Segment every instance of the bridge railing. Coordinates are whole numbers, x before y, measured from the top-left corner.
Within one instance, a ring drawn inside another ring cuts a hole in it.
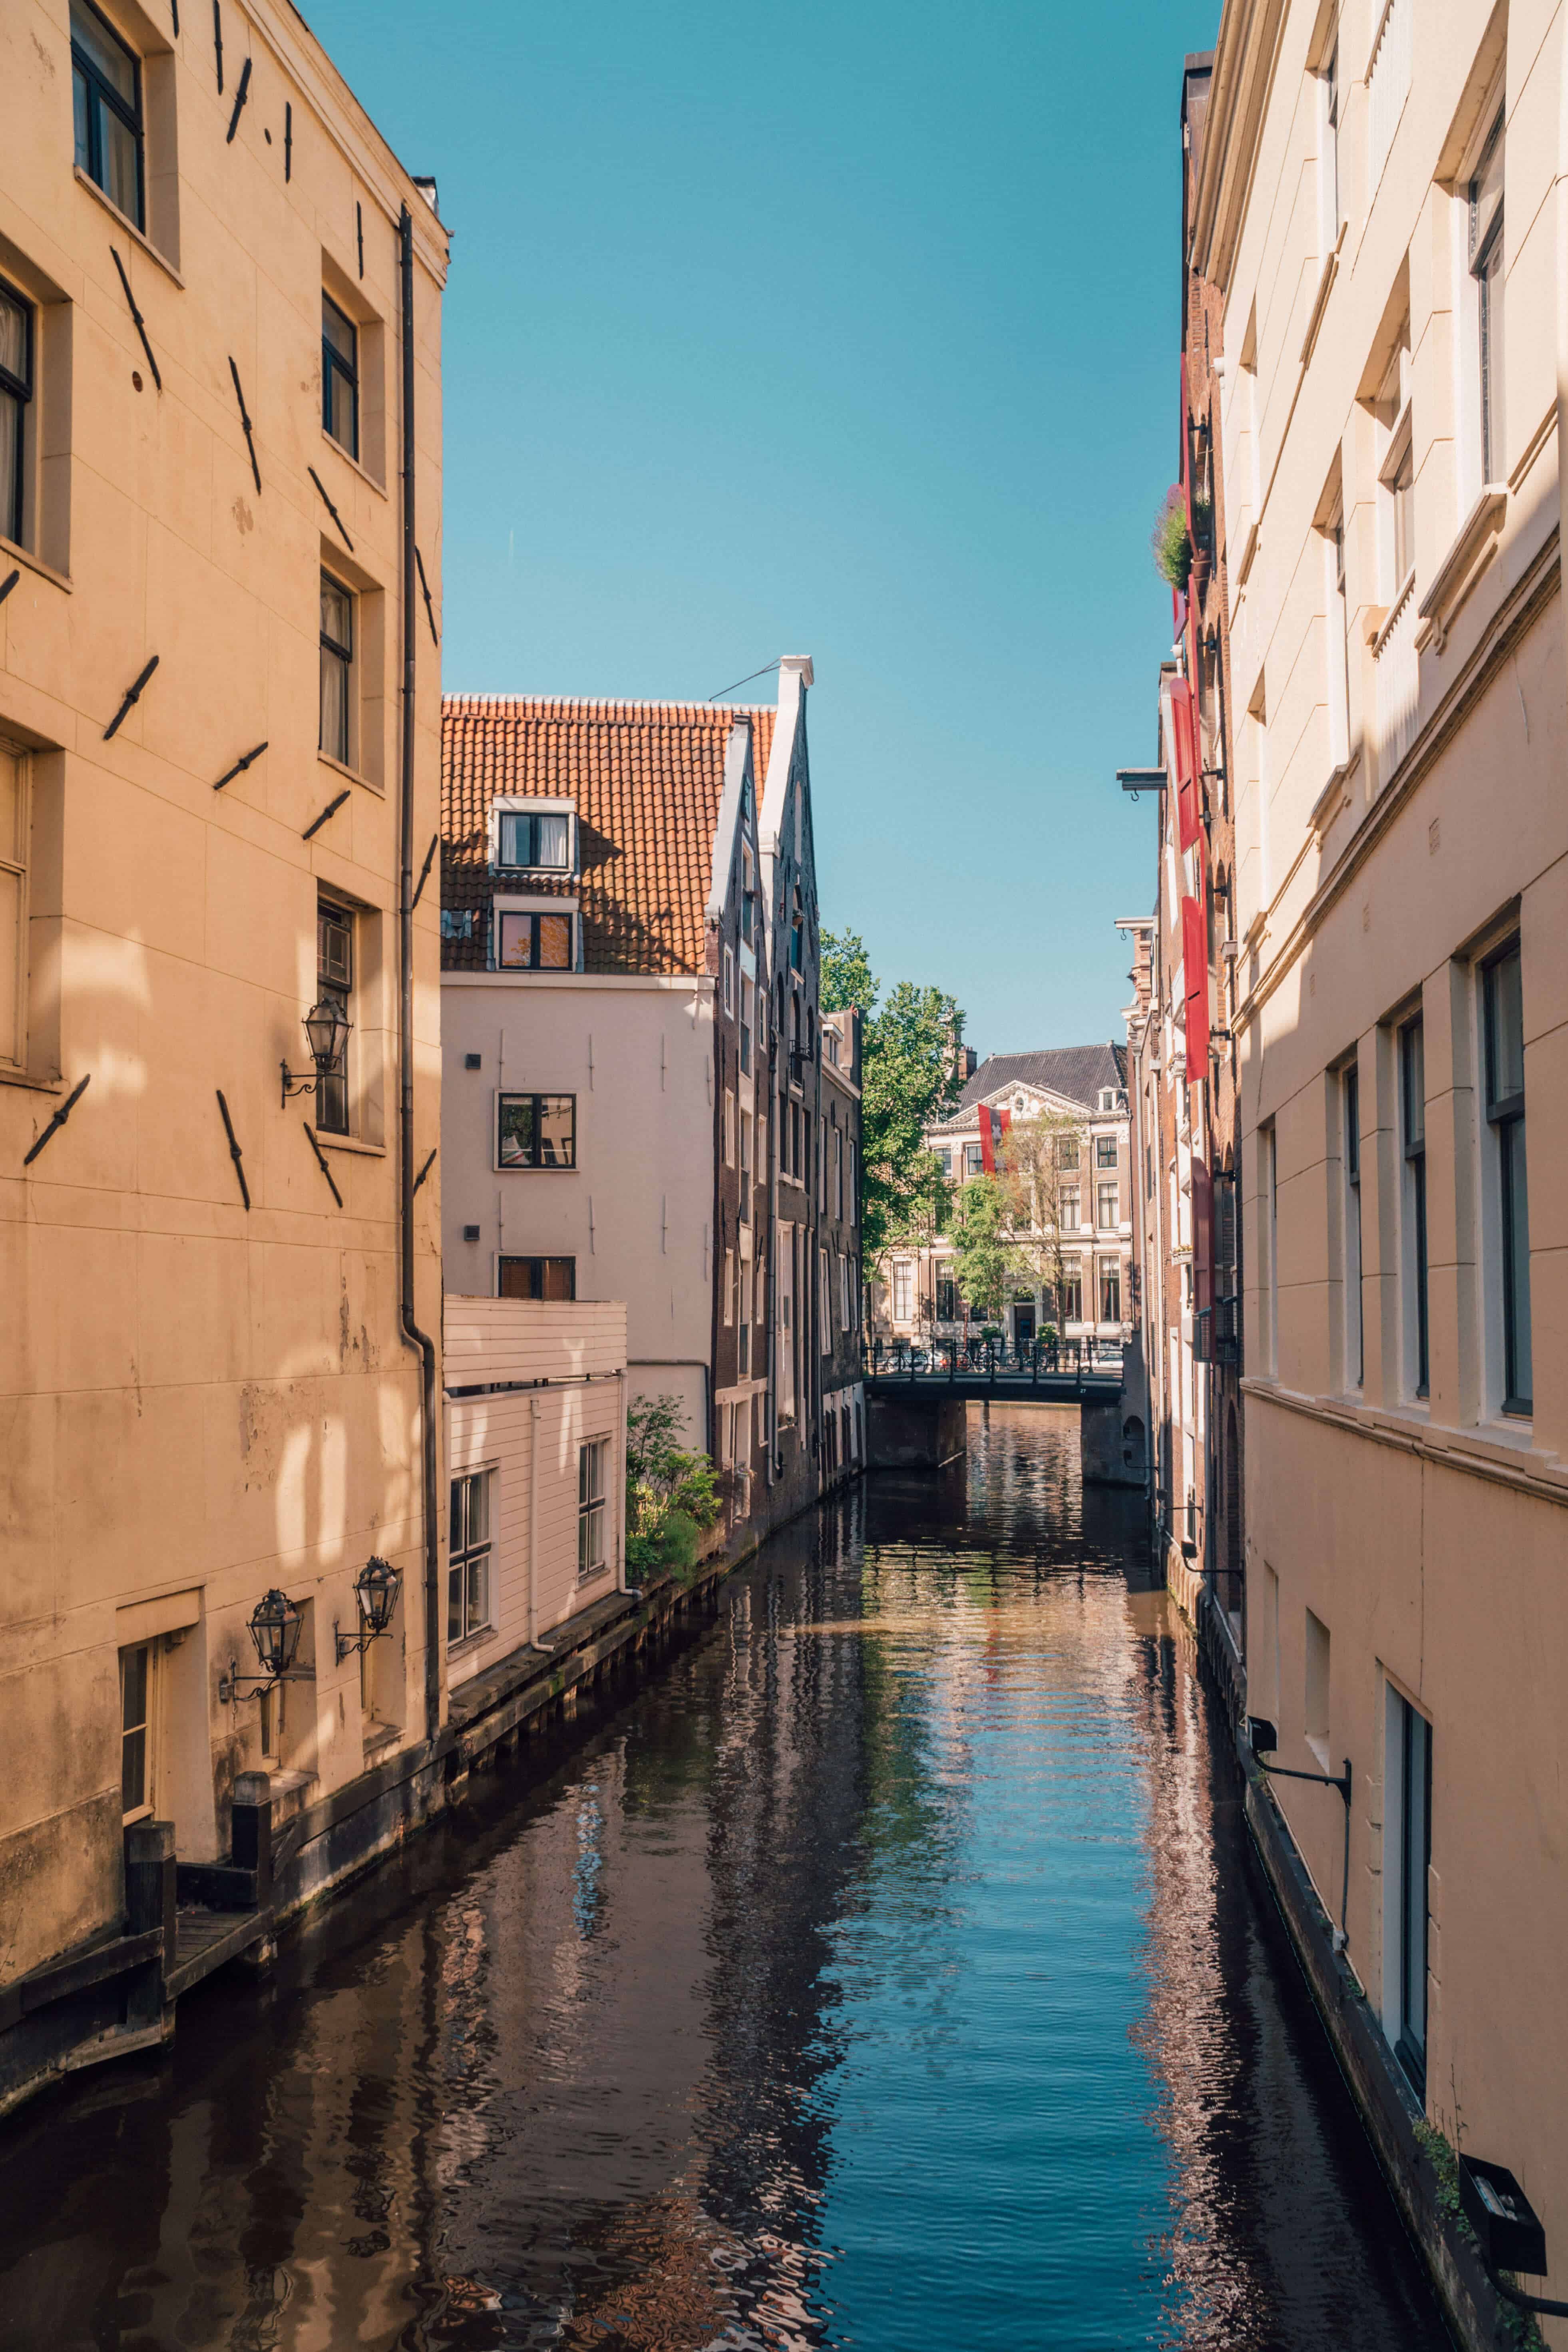
[[[1001,1377],[1036,1381],[1044,1374],[1081,1378],[1092,1374],[1122,1374],[1124,1351],[1122,1343],[1089,1336],[1054,1342],[1036,1341],[1017,1348],[997,1340],[937,1339],[925,1342],[873,1339],[863,1350],[863,1369],[868,1376],[881,1379],[904,1377],[913,1381]]]

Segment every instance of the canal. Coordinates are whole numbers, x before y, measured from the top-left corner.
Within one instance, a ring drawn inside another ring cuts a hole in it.
[[[875,1480],[785,1533],[724,1588],[718,1613],[641,1688],[624,1689],[510,1772],[476,1782],[470,1802],[291,1947],[266,1981],[218,1981],[184,2004],[169,2052],[85,2076],[0,2129],[0,2345],[16,2352],[593,2347],[610,2352],[819,2346],[886,2352],[1121,2352],[1146,2345],[1242,2352],[1402,2352],[1449,2343],[1344,2094],[1253,1860],[1190,1639],[1143,1568],[1135,1498],[1080,1489],[1075,1415],[972,1408],[969,1461],[935,1480]]]

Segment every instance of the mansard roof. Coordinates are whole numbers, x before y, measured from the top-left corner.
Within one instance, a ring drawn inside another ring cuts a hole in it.
[[[569,798],[575,803],[581,872],[559,880],[530,876],[529,895],[576,898],[581,913],[584,970],[590,972],[652,974],[700,973],[704,969],[704,926],[729,739],[738,720],[752,724],[753,777],[760,792],[769,756],[776,712],[765,708],[452,694],[443,702],[442,904],[444,913],[472,916],[468,937],[442,937],[442,968],[485,970],[490,902],[497,885],[489,866],[490,811],[499,795]]]

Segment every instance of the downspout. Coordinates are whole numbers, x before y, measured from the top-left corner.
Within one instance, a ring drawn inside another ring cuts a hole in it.
[[[437,1421],[437,1359],[435,1344],[415,1320],[414,1221],[413,925],[416,712],[415,361],[413,308],[413,235],[410,210],[403,205],[398,226],[402,337],[402,728],[400,769],[399,994],[400,1313],[403,1339],[421,1357],[423,1387],[422,1446],[425,1577],[425,1664],[426,1738],[434,1741],[440,1728],[441,1686],[439,1633],[439,1496]]]
[[[768,990],[768,1024],[771,1044],[768,1098],[770,1105],[767,1182],[768,1226],[766,1240],[768,1276],[766,1289],[769,1303],[766,1379],[767,1483],[770,1489],[777,1484],[777,1368],[779,1299],[778,1268],[777,1173],[781,1120],[778,1074],[782,1033],[776,1024],[773,975],[770,968]]]
[[[536,1394],[530,1401],[530,1431],[527,1602],[527,1640],[529,1648],[539,1649],[537,1591],[539,1509],[539,1400]]]

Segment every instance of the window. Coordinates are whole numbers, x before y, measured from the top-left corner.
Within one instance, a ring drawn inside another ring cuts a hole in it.
[[[844,1186],[844,1136],[836,1126],[833,1130],[833,1161],[834,1213],[837,1219],[842,1222],[845,1207]]]
[[[735,1167],[736,1097],[733,1089],[726,1089],[723,1097],[721,1117],[722,1151],[724,1165]]]
[[[1321,142],[1320,185],[1325,258],[1335,250],[1340,225],[1338,146],[1341,104],[1337,30],[1321,73],[1322,131]]]
[[[500,1261],[498,1295],[502,1297],[568,1303],[575,1298],[575,1259],[570,1256],[502,1256]]]
[[[503,811],[499,819],[499,864],[506,869],[542,870],[567,873],[573,870],[572,817],[569,812],[527,812]]]
[[[908,1322],[912,1319],[913,1303],[913,1266],[908,1260],[895,1261],[891,1270],[892,1319],[896,1322]]]
[[[978,1176],[983,1172],[983,1162],[982,1149],[979,1142],[966,1144],[963,1148],[963,1160],[964,1175],[966,1180]]]
[[[792,973],[799,974],[803,971],[804,950],[804,927],[802,916],[797,908],[792,919],[789,945],[789,968]]]
[[[1309,1609],[1305,1614],[1304,1710],[1304,1730],[1307,1742],[1324,1772],[1330,1771],[1331,1706],[1331,1635],[1322,1622]]]
[[[735,1320],[736,1293],[736,1267],[735,1252],[726,1248],[723,1259],[722,1291],[722,1319],[725,1327],[732,1327]]]
[[[1429,1393],[1429,1347],[1426,1177],[1425,1135],[1424,1030],[1419,1016],[1401,1028],[1398,1037],[1401,1129],[1405,1169],[1403,1253],[1408,1298],[1407,1360],[1412,1389],[1418,1398]]]
[[[609,1448],[608,1438],[597,1438],[581,1444],[579,1455],[578,1581],[587,1581],[607,1567],[605,1540],[605,1498]]]
[[[70,0],[70,21],[76,164],[140,230],[144,227],[142,191],[142,120],[140,62],[88,0]]]
[[[837,1260],[840,1287],[840,1329],[847,1334],[852,1329],[854,1318],[851,1271],[851,1261],[847,1256],[840,1255]]]
[[[26,860],[28,843],[28,761],[26,754],[0,740],[0,1067],[22,1067],[27,1055],[26,999],[28,904]]]
[[[321,630],[320,750],[346,765],[350,763],[352,745],[351,716],[353,660],[353,594],[325,571],[321,574]]]
[[[742,1108],[740,1117],[740,1217],[742,1223],[750,1221],[752,1211],[752,1115]]]
[[[1079,1139],[1076,1135],[1058,1136],[1056,1146],[1056,1167],[1061,1171],[1076,1171],[1080,1165]]]
[[[359,455],[358,334],[354,324],[325,292],[322,297],[322,378],[323,424],[326,433],[357,462]]]
[[[121,1717],[121,1794],[123,1821],[128,1822],[152,1815],[154,1797],[153,1737],[154,1675],[153,1644],[147,1642],[120,1651]]]
[[[1068,1322],[1081,1323],[1083,1319],[1081,1260],[1065,1261],[1061,1285],[1061,1309],[1064,1325]]]
[[[952,1154],[950,1147],[937,1148],[934,1154],[942,1178],[945,1181],[951,1181],[952,1172]]]
[[[1394,590],[1396,594],[1408,576],[1415,560],[1414,523],[1414,470],[1412,440],[1408,429],[1404,436],[1402,449],[1389,475],[1394,564]]]
[[[1081,1221],[1081,1197],[1079,1186],[1076,1185],[1062,1187],[1060,1195],[1059,1230],[1078,1230]]]
[[[1345,558],[1345,539],[1342,509],[1337,507],[1325,539],[1329,620],[1327,649],[1331,761],[1335,767],[1342,766],[1349,759],[1349,652]]]
[[[1432,1853],[1432,1730],[1429,1722],[1397,1692],[1387,1687],[1385,1822],[1397,1844],[1384,1869],[1385,1933],[1384,2021],[1398,2058],[1419,2095],[1425,2095],[1426,2050],[1429,1941],[1428,1882]]]
[[[501,1094],[498,1098],[498,1166],[501,1169],[572,1169],[575,1167],[575,1097],[572,1095],[534,1094]]]
[[[751,1075],[752,1066],[752,1043],[756,992],[753,982],[743,976],[742,981],[741,1003],[740,1066],[742,1076]]]
[[[1121,1320],[1120,1262],[1112,1258],[1100,1262],[1100,1322],[1104,1323],[1118,1323]]]
[[[570,971],[574,969],[574,918],[570,913],[559,914],[541,910],[502,911],[499,915],[498,968],[501,970],[543,970]]]
[[[1113,1229],[1120,1222],[1119,1197],[1119,1186],[1114,1183],[1100,1183],[1098,1189],[1098,1223],[1101,1230]]]
[[[34,314],[31,307],[0,280],[0,535],[22,544],[26,517],[26,422],[33,384]]]
[[[722,1003],[725,1015],[732,1015],[734,1009],[734,991],[733,987],[734,969],[732,950],[726,945],[722,954]]]
[[[1344,1185],[1344,1275],[1345,1380],[1348,1386],[1361,1388],[1364,1379],[1364,1341],[1362,1284],[1362,1216],[1360,1152],[1359,1070],[1354,1064],[1342,1073],[1341,1099]]]
[[[748,946],[753,945],[755,923],[755,902],[753,861],[751,847],[745,846],[742,852],[742,891],[741,904],[741,935],[742,942]]]
[[[858,1222],[858,1145],[852,1136],[847,1142],[847,1166],[848,1221],[852,1225]]]
[[[1096,1166],[1100,1169],[1116,1169],[1118,1162],[1118,1142],[1115,1135],[1102,1136],[1096,1138]]]
[[[1272,1120],[1258,1127],[1259,1303],[1264,1368],[1271,1375],[1277,1371],[1279,1358],[1279,1314],[1277,1239],[1278,1218],[1277,1135]]]
[[[489,1627],[490,1620],[490,1472],[481,1471],[455,1478],[451,1486],[448,1581],[447,1641],[450,1648]]]
[[[1503,1412],[1529,1415],[1532,1407],[1531,1339],[1521,971],[1519,943],[1515,941],[1486,965],[1483,971],[1487,1118],[1495,1150],[1503,1333]]]
[[[960,1307],[957,1283],[951,1275],[940,1275],[935,1279],[935,1311],[937,1319],[942,1322],[954,1322],[960,1318]]]
[[[1476,282],[1480,437],[1483,482],[1501,481],[1505,466],[1502,395],[1503,341],[1503,196],[1504,136],[1503,113],[1500,109],[1468,192],[1468,262]]]
[[[348,1027],[353,983],[354,926],[352,911],[322,898],[318,903],[318,998],[336,1005]],[[346,1033],[334,1069],[318,1073],[316,1083],[316,1126],[324,1132],[345,1135],[351,1132]]]

